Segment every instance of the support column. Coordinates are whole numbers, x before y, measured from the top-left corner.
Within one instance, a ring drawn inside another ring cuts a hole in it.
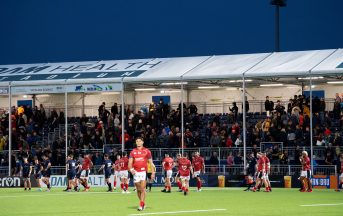
[[[8,176],[11,176],[11,170],[12,166],[11,162],[12,148],[12,118],[12,108],[11,110],[12,98],[11,86],[10,84],[8,89],[9,103],[9,139],[8,143],[9,147],[8,156],[9,163],[8,170]]]
[[[247,164],[246,157],[246,99],[245,101],[246,95],[246,87],[245,78],[245,74],[243,74],[243,120],[242,118],[243,126],[243,149],[244,165],[244,173],[246,173],[245,169]]]
[[[121,137],[122,135],[122,144],[121,142],[122,146],[122,152],[124,152],[125,148],[125,141],[124,137],[125,139],[124,132],[125,128],[124,115],[125,115],[124,113],[125,109],[124,100],[124,87],[123,78],[121,84],[122,84],[121,97],[121,112],[122,132]]]
[[[65,88],[65,158],[67,158],[68,154],[68,97],[67,88]],[[67,169],[65,171],[67,176]]]

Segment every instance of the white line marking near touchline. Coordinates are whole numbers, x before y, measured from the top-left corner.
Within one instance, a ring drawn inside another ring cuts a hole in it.
[[[332,206],[343,205],[343,203],[338,203],[334,204],[315,204],[301,205],[299,206],[305,207],[309,207],[324,206]]]
[[[157,212],[149,213],[133,214],[128,215],[131,216],[136,216],[151,215],[155,215],[172,214],[189,213],[195,213],[204,212],[221,211],[225,211],[228,209],[208,209],[206,210],[191,210],[181,211],[165,212]]]

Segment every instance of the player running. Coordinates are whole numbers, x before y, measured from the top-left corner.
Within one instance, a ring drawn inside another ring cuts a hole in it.
[[[67,173],[68,185],[66,189],[64,191],[72,192],[71,191],[71,187],[72,189],[73,185],[75,190],[76,182],[74,181],[76,174],[76,162],[73,158],[75,157],[71,154],[67,156],[67,160],[66,167]]]
[[[202,183],[200,176],[200,174],[205,174],[205,165],[203,157],[201,157],[199,152],[195,152],[194,159],[193,157],[192,165],[194,169],[194,176],[197,180],[197,191],[199,192],[201,191]]]
[[[119,175],[121,181],[121,185],[122,193],[131,193],[128,190],[128,168],[129,160],[126,152],[123,152],[123,156],[119,161],[120,168]]]
[[[81,177],[81,183],[84,187],[84,188],[83,192],[84,190],[85,192],[89,191],[90,187],[88,184],[88,179],[90,171],[90,169],[93,165],[93,164],[90,158],[89,154],[85,154],[84,157],[83,163],[81,169],[82,169],[80,179]]]
[[[189,185],[190,175],[191,173],[193,178],[194,177],[192,165],[190,161],[187,157],[187,153],[185,153],[184,152],[183,157],[180,158],[178,162],[180,177],[182,184],[182,189],[184,193],[185,196],[188,195],[189,191]]]
[[[302,165],[302,169],[300,179],[301,182],[303,187],[302,188],[300,191],[301,192],[312,192],[311,175],[311,164],[310,159],[308,156],[308,155],[307,151],[303,151],[302,154],[302,155],[299,159]]]
[[[146,177],[147,165],[148,161],[154,166],[150,150],[144,147],[143,146],[144,141],[142,137],[137,137],[136,140],[136,144],[137,148],[133,149],[130,154],[129,162],[128,167],[133,176],[135,185],[137,190],[137,194],[140,201],[140,204],[138,208],[138,211],[143,211],[145,207],[145,197],[146,193],[145,191],[146,181]],[[152,172],[152,176],[151,176],[154,180],[155,172]]]
[[[50,192],[51,188],[50,182],[51,170],[51,163],[49,157],[46,155],[44,155],[42,156],[43,160],[43,164],[42,162],[43,168],[42,172],[43,176],[42,181],[46,184],[47,188],[46,192]]]
[[[41,184],[42,173],[43,167],[41,163],[39,161],[37,156],[35,156],[34,159],[34,177],[36,180],[38,189],[36,190],[38,191],[42,191]]]
[[[26,192],[28,186],[29,190],[30,191],[31,191],[31,187],[30,176],[32,172],[32,164],[28,162],[28,158],[26,157],[24,157],[23,160],[23,162],[21,166],[22,166],[22,174],[24,181],[24,189]]]
[[[163,192],[170,193],[171,191],[171,184],[172,170],[174,165],[174,161],[170,156],[169,158],[169,154],[165,154],[165,157],[162,163],[163,171],[164,169],[165,183],[165,188],[162,190],[160,191]]]

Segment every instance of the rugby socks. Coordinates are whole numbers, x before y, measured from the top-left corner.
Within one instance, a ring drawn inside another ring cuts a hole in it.
[[[124,190],[126,190],[124,188],[124,184],[123,183],[119,184],[121,185],[121,189]]]
[[[309,178],[307,181],[308,186],[308,190],[309,190],[313,189],[311,187],[311,180]]]
[[[182,186],[181,182],[177,182],[177,184],[180,190],[181,188],[182,190]]]
[[[140,201],[140,205],[142,208],[145,204],[144,201]]]
[[[111,183],[109,182],[107,183],[109,190],[112,190]]]
[[[125,188],[125,190],[128,190],[128,184],[124,184]]]
[[[87,187],[84,181],[81,181],[81,185],[85,188]]]
[[[202,184],[201,186],[201,180],[199,181],[197,181],[197,186],[198,190],[201,189]]]
[[[171,191],[171,186],[167,186],[167,190],[170,191]]]
[[[113,183],[114,187],[116,187],[117,183],[115,179]]]
[[[149,191],[150,189],[151,191],[152,183],[148,183],[149,187]]]
[[[47,184],[47,188],[50,190],[51,189],[50,184]]]

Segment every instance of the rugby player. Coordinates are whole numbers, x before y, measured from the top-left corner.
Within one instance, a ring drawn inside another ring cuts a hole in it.
[[[67,191],[70,192],[72,187],[74,186],[75,189],[75,181],[74,181],[76,174],[76,163],[74,159],[73,160],[74,156],[71,154],[67,156],[67,160],[66,167],[67,173],[68,185],[66,189],[63,191]]]
[[[47,188],[46,192],[50,192],[51,188],[50,182],[51,170],[51,163],[49,157],[46,155],[44,155],[42,156],[43,160],[42,166],[43,166],[42,174],[43,176],[42,181],[46,184]]]
[[[191,173],[193,178],[194,177],[192,165],[190,161],[187,157],[187,153],[184,153],[182,157],[178,160],[178,164],[179,168],[180,177],[182,184],[182,189],[184,193],[185,196],[188,195],[189,191],[189,185],[190,175]]]
[[[104,160],[102,165],[98,171],[99,172],[104,169],[105,181],[108,186],[108,192],[112,192],[113,191],[112,186],[110,180],[113,164],[111,160],[109,158],[108,154],[105,154],[104,156]]]
[[[302,154],[302,155],[299,159],[302,165],[302,169],[300,179],[301,182],[303,187],[300,191],[303,192],[312,192],[311,175],[311,164],[310,159],[308,156],[308,155],[307,151],[303,151]]]
[[[200,176],[200,174],[205,174],[205,165],[203,157],[201,157],[199,152],[195,152],[195,153],[194,157],[192,161],[192,165],[194,169],[194,176],[197,180],[197,191],[199,192],[201,191],[202,183]]]
[[[133,176],[135,186],[136,186],[138,198],[139,198],[140,202],[138,209],[138,211],[140,211],[144,210],[145,206],[145,197],[146,193],[145,189],[146,183],[146,176],[147,166],[148,160],[154,168],[154,166],[150,150],[144,147],[143,148],[144,141],[142,137],[137,137],[136,140],[136,144],[137,148],[133,149],[130,154],[129,162],[128,167]],[[155,173],[153,170],[151,177],[153,179],[154,179]]]
[[[22,171],[22,175],[24,180],[24,189],[26,192],[28,186],[29,190],[30,191],[31,191],[31,187],[30,176],[32,172],[32,164],[28,162],[28,158],[26,157],[23,158],[22,169],[21,167]]]
[[[169,158],[169,154],[165,154],[165,157],[162,163],[163,171],[164,169],[165,183],[165,188],[160,192],[165,192],[170,193],[171,191],[171,184],[172,170],[174,165],[174,161],[170,156]]]
[[[129,160],[126,152],[123,152],[122,158],[119,161],[120,168],[119,175],[121,181],[121,185],[122,193],[131,193],[128,190],[128,166]]]

